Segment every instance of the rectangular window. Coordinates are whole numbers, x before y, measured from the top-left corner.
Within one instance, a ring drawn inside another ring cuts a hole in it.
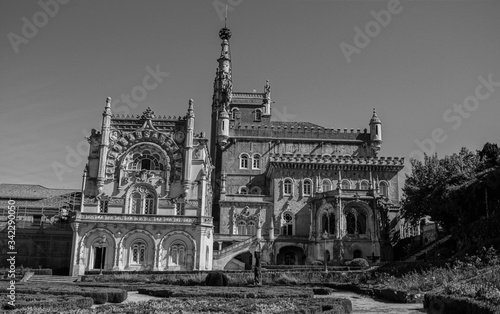
[[[152,199],[146,199],[145,202],[145,214],[153,214],[154,210],[154,200]]]

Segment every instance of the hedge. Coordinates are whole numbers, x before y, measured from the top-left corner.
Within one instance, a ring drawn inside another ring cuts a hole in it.
[[[311,298],[268,298],[264,299],[242,298],[226,298],[216,297],[214,298],[173,298],[168,300],[151,300],[146,302],[136,303],[127,303],[113,306],[105,305],[99,308],[99,312],[106,313],[176,313],[187,311],[194,313],[278,313],[297,314],[302,313],[343,314],[348,314],[352,312],[352,304],[350,300],[346,299],[319,298],[315,299]]]
[[[434,293],[427,293],[424,297],[424,308],[428,313],[451,314],[492,314],[500,312],[500,308],[487,303],[466,297],[445,295]]]
[[[49,287],[44,283],[37,284],[33,283],[27,283],[25,284],[18,284],[16,287],[16,292],[20,293],[29,294],[46,293],[56,295],[76,295],[93,298],[95,304],[103,304],[107,302],[120,303],[127,299],[128,293],[126,290],[113,288],[101,287],[103,288],[95,287],[84,287],[68,284],[61,284],[51,283]]]
[[[138,290],[139,294],[152,295],[152,296],[169,298],[170,297],[184,298],[185,297],[191,298],[204,297],[240,298],[313,298],[313,290],[309,288],[279,287],[225,287],[221,286],[217,287],[207,287],[203,286],[191,287],[167,286],[165,287],[157,286],[155,287],[146,287]]]
[[[93,304],[92,298],[85,297],[76,295],[61,295],[39,294],[29,294],[17,293],[16,298],[15,307],[16,309],[32,307],[42,308],[60,311],[65,311],[75,309],[81,309],[90,308]]]

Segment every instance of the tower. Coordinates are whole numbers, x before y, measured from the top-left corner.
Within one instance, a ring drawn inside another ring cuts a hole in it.
[[[373,115],[371,119],[369,124],[370,128],[370,135],[371,145],[373,150],[375,154],[377,154],[381,147],[382,142],[382,125],[380,120],[376,113],[375,107],[373,110]]]
[[[232,78],[231,63],[229,39],[231,38],[231,31],[225,27],[219,31],[219,37],[222,41],[221,44],[221,52],[220,56],[217,60],[218,64],[214,81],[213,90],[211,124],[210,151],[214,165],[216,169],[221,169],[223,148],[227,143],[229,135],[229,106],[232,96]],[[220,187],[218,183],[221,179],[221,173],[217,172],[212,177],[212,185],[214,189],[214,195],[219,195]],[[215,221],[217,222],[219,217],[218,202],[216,198],[214,201],[213,213]],[[218,226],[216,222],[215,228],[217,230]]]

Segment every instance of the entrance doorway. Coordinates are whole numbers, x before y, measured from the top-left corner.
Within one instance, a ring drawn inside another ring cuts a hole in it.
[[[94,247],[94,269],[101,269],[104,267],[105,263],[106,247]]]

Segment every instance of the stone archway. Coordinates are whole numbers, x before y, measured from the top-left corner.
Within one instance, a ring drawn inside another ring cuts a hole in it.
[[[116,244],[116,240],[112,232],[104,228],[96,228],[87,232],[82,238],[79,244],[79,248],[77,252],[77,257],[80,262],[84,266],[86,270],[96,269],[96,265],[105,270],[111,270],[114,264]],[[99,263],[95,262],[98,257]]]
[[[279,249],[279,252],[276,257],[276,264],[279,265],[304,265],[305,263],[306,257],[303,249],[299,247],[291,245],[287,246],[285,246]]]
[[[161,270],[183,270],[194,270],[199,266],[197,244],[193,237],[188,233],[184,231],[171,231],[162,238],[158,245],[158,252],[157,267]]]
[[[151,270],[154,268],[157,252],[156,244],[153,236],[149,231],[141,229],[134,229],[124,235],[119,242],[117,251],[116,264],[121,269],[125,268],[127,270]],[[139,258],[136,258],[133,262],[133,254],[134,244],[137,244],[141,250],[141,244],[144,245],[144,261],[141,260],[139,251]]]

